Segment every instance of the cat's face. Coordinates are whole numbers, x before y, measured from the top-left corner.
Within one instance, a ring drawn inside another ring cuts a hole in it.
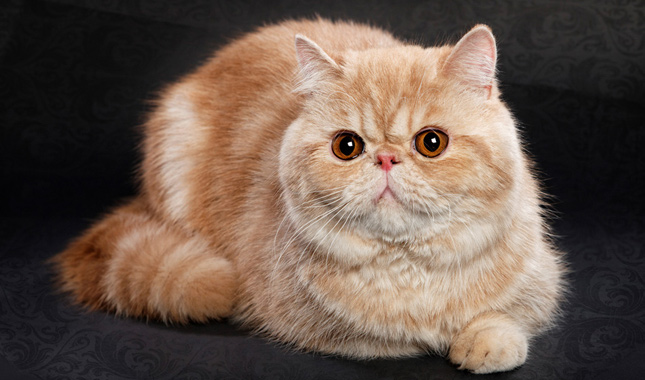
[[[467,223],[504,207],[513,188],[515,167],[521,156],[512,118],[498,98],[492,73],[480,83],[463,82],[464,75],[455,74],[463,62],[451,63],[455,59],[464,59],[449,48],[424,49],[409,47],[346,54],[339,65],[326,55],[318,57],[314,46],[300,55],[304,78],[300,86],[307,99],[300,116],[286,131],[280,155],[280,173],[291,216],[312,234],[335,234],[338,230],[355,231],[358,235],[394,241],[409,241],[426,238],[454,223]]]

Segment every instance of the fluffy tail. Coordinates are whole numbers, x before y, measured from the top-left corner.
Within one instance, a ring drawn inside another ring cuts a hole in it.
[[[89,229],[63,252],[54,257],[52,261],[56,268],[61,289],[72,294],[76,301],[93,309],[104,309],[129,316],[159,319],[168,322],[204,321],[228,316],[233,306],[237,283],[237,275],[231,262],[224,258],[216,256],[206,242],[197,236],[193,236],[176,227],[157,220],[145,207],[142,201],[136,200],[131,203],[119,208]]]

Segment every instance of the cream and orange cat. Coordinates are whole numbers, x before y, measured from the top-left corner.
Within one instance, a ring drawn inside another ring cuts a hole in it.
[[[62,288],[83,305],[133,317],[156,318],[170,322],[204,321],[226,317],[294,347],[356,358],[397,357],[432,352],[444,354],[460,368],[479,373],[510,370],[525,362],[530,338],[552,322],[562,290],[561,254],[549,243],[542,215],[538,189],[509,111],[501,100],[496,81],[496,49],[494,37],[486,26],[476,26],[454,46],[429,48],[403,43],[382,30],[356,24],[320,20],[287,22],[259,29],[221,49],[201,68],[166,90],[145,126],[140,196],[103,218],[54,259]]]

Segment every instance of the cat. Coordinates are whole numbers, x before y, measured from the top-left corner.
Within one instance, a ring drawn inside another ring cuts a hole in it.
[[[356,23],[320,19],[291,21],[259,28],[222,48],[202,67],[165,89],[145,124],[139,195],[104,217],[53,259],[61,289],[82,305],[136,318],[153,318],[172,323],[204,322],[224,318],[295,348],[361,359],[439,353],[461,369],[482,373],[510,370],[525,363],[529,340],[553,323],[564,288],[562,255],[549,240],[538,184],[521,144],[512,114],[501,100],[496,77],[497,49],[489,27],[477,24],[454,45],[426,48],[400,41],[384,30]]]

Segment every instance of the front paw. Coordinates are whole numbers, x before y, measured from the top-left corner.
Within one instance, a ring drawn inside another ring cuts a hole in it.
[[[500,314],[489,314],[476,318],[454,338],[449,351],[449,358],[452,363],[458,365],[460,369],[470,370],[474,373],[481,374],[511,370],[523,364],[527,358],[528,344],[527,336],[511,318]]]

